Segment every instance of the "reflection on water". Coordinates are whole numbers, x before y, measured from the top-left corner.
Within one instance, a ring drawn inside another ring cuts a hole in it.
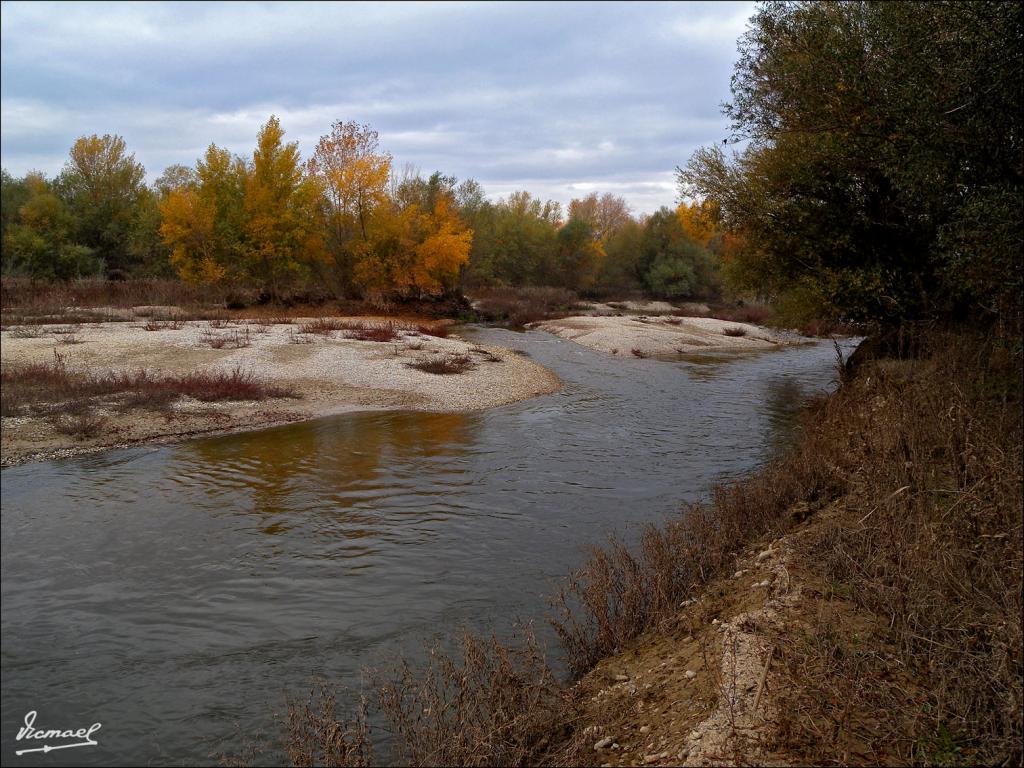
[[[84,764],[150,762],[207,763],[212,752],[233,747],[237,731],[264,730],[284,691],[302,690],[314,674],[355,685],[362,665],[458,627],[507,626],[513,618],[542,616],[555,581],[582,558],[583,548],[614,530],[629,536],[647,521],[662,519],[684,501],[703,497],[715,481],[748,472],[788,439],[795,412],[808,395],[831,387],[835,352],[826,344],[714,360],[666,362],[611,358],[539,332],[471,331],[480,341],[518,348],[556,371],[567,384],[560,393],[484,412],[468,414],[363,413],[166,447],[134,449],[3,470],[2,583],[3,759],[11,761],[16,727],[29,709],[53,727],[101,721],[100,747],[70,750],[61,758]],[[23,756],[18,763],[43,764],[47,758]]]

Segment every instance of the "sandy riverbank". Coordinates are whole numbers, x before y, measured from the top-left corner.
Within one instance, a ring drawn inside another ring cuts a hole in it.
[[[208,322],[187,322],[181,328],[147,331],[139,321],[86,324],[68,334],[57,326],[5,327],[0,348],[3,366],[52,362],[57,352],[71,369],[134,371],[140,369],[169,374],[182,374],[198,370],[251,371],[262,381],[290,388],[298,397],[242,402],[205,402],[183,397],[165,411],[99,409],[105,425],[98,435],[80,440],[56,431],[52,417],[23,414],[3,417],[0,462],[5,465],[133,444],[170,441],[196,435],[235,432],[355,410],[404,409],[451,412],[484,409],[556,391],[562,384],[553,372],[509,350],[472,344],[455,335],[443,338],[403,329],[392,342],[364,341],[346,338],[343,330],[324,335],[300,334],[301,318],[290,324],[259,325],[238,321],[213,329]],[[472,366],[463,373],[439,375],[410,368],[408,362],[466,355]],[[230,347],[237,338],[249,346],[214,349],[209,338],[224,337]]]
[[[652,316],[584,316],[580,315],[536,323],[534,327],[590,348],[615,355],[666,358],[695,353],[761,351],[775,349],[787,344],[806,343],[805,339],[751,324],[700,317]]]

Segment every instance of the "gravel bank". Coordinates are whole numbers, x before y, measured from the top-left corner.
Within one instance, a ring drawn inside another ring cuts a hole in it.
[[[239,321],[215,328],[205,321],[189,322],[177,329],[145,330],[144,324],[119,322],[82,325],[69,334],[57,326],[5,327],[0,348],[3,366],[52,361],[57,352],[69,368],[128,370],[145,369],[167,373],[185,373],[199,369],[246,370],[266,381],[290,387],[300,396],[296,399],[203,403],[188,399],[177,401],[169,414],[141,410],[100,412],[106,421],[102,434],[82,440],[57,433],[50,418],[24,415],[3,417],[0,462],[5,465],[145,442],[160,442],[201,434],[240,431],[354,410],[379,409],[408,409],[451,412],[484,409],[556,391],[562,384],[553,372],[510,350],[471,344],[454,335],[442,338],[402,329],[392,342],[350,340],[342,330],[323,335],[300,333],[301,318],[294,323],[267,326]],[[462,355],[472,362],[464,373],[445,375],[427,373],[408,367],[410,362]],[[211,348],[211,339],[225,339],[225,348]],[[248,346],[231,348],[239,340]]]
[[[775,331],[756,325],[701,317],[645,316],[574,316],[537,323],[535,327],[596,350],[616,355],[671,358],[693,353],[758,351],[774,349],[787,344],[804,343],[800,337]]]

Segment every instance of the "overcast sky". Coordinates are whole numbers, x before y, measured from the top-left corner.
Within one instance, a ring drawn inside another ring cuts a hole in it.
[[[172,163],[193,164],[211,141],[238,153],[251,154],[258,128],[274,112],[307,157],[334,119],[371,123],[397,163],[478,180],[492,198],[520,189],[563,202],[595,190],[623,195],[639,214],[676,202],[673,172],[699,145],[722,140],[729,131],[718,106],[726,99],[738,38],[753,10],[751,3],[275,4],[245,3],[2,3],[1,150],[3,166],[17,176],[33,168],[52,175],[59,171],[77,135],[119,133],[153,179]]]

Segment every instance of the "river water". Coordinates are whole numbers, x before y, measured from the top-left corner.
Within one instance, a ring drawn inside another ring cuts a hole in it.
[[[465,328],[476,341],[522,350],[564,379],[563,392],[479,413],[370,412],[338,416],[259,432],[110,452],[2,470],[2,755],[4,765],[209,763],[213,754],[237,750],[240,734],[267,733],[286,693],[304,693],[315,675],[357,686],[361,668],[459,629],[506,628],[517,618],[542,618],[560,577],[584,559],[585,547],[615,532],[630,537],[646,522],[664,519],[684,502],[704,498],[715,482],[750,472],[788,440],[797,410],[808,396],[834,387],[835,353],[830,341],[759,354],[670,362],[609,357],[543,333]],[[100,722],[98,746],[14,757],[15,749],[39,746],[14,739],[28,711],[37,711],[36,728],[68,730]]]

